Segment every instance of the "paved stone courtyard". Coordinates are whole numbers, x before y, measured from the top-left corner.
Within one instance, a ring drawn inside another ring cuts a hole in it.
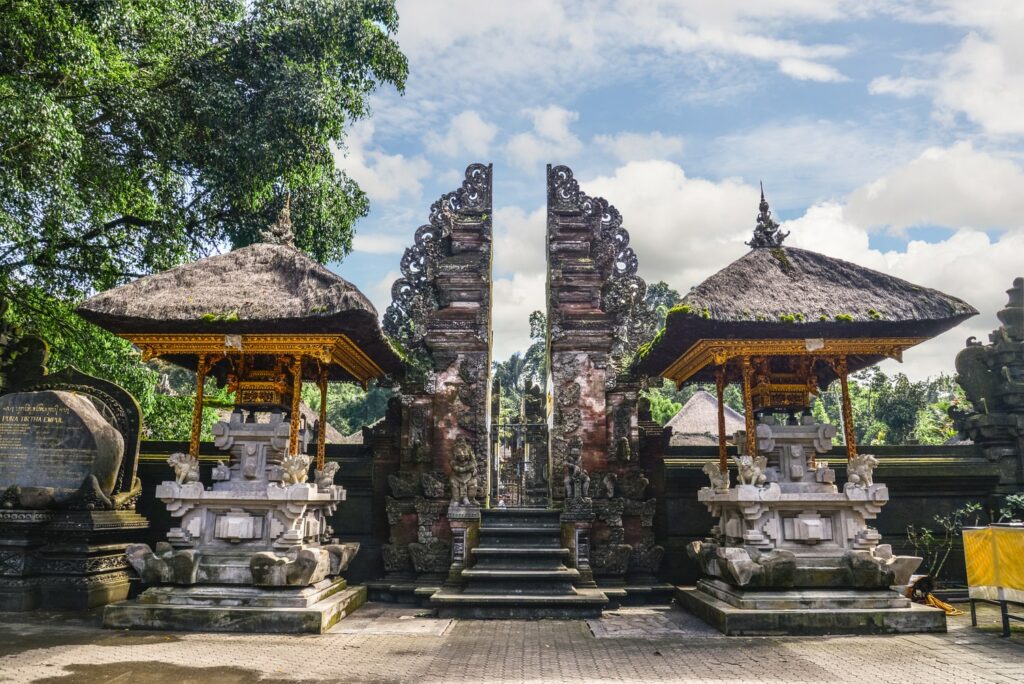
[[[0,614],[0,682],[112,682],[187,684],[191,682],[369,681],[382,682],[585,681],[815,682],[1024,682],[1024,629],[1007,639],[999,638],[996,611],[979,608],[981,627],[972,629],[968,616],[951,618],[949,633],[943,635],[807,638],[725,638],[678,608],[625,608],[591,621],[459,621],[428,618],[417,608],[368,604],[324,636],[305,636],[112,632],[98,628],[98,615],[83,617],[60,614]]]

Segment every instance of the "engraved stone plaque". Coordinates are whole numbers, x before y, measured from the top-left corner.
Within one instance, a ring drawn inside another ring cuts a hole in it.
[[[99,490],[108,495],[113,491],[124,450],[123,439],[118,431],[107,421],[87,398],[66,391],[41,391],[8,394],[0,397],[0,492],[17,487],[20,500],[16,505],[27,508],[41,508],[65,502],[79,492],[90,475],[95,475]]]

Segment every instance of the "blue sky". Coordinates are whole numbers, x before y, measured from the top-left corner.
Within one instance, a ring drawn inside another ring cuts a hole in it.
[[[406,94],[383,90],[373,97],[373,117],[355,124],[337,151],[338,162],[369,194],[372,213],[358,224],[354,252],[334,268],[368,294],[383,315],[402,253],[438,195],[457,187],[466,164],[477,161],[494,163],[494,355],[499,359],[528,345],[528,313],[544,307],[544,164],[570,164],[587,193],[604,196],[621,210],[647,282],[664,280],[682,293],[744,253],[757,211],[757,185],[761,179],[774,212],[792,233],[787,243],[840,257],[963,297],[983,314],[909,353],[900,369],[914,377],[952,371],[954,356],[969,334],[986,339],[1013,277],[1024,274],[1024,0],[750,0],[478,1],[400,0],[398,41],[410,60]]]

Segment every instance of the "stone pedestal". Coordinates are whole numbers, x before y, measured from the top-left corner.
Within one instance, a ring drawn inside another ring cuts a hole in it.
[[[445,585],[450,587],[461,586],[464,582],[462,578],[462,571],[471,565],[473,550],[477,545],[481,516],[480,507],[475,505],[461,505],[453,501],[449,506],[447,515],[449,520],[452,536],[452,557],[448,575]]]
[[[757,424],[758,457],[737,456],[738,485],[728,488],[704,487],[697,496],[719,520],[709,540],[692,543],[689,550],[706,576],[694,590],[687,590],[676,596],[691,610],[728,634],[803,634],[944,631],[945,617],[943,611],[916,606],[890,588],[905,584],[922,559],[894,556],[889,545],[880,545],[880,535],[867,525],[889,499],[886,485],[873,482],[872,472],[876,461],[872,456],[857,456],[849,466],[850,480],[839,492],[834,473],[824,461],[815,461],[814,454],[829,451],[835,427],[817,424],[808,416],[798,425],[777,425],[770,417]]]
[[[271,414],[269,423],[247,422],[242,410],[235,410],[229,422],[214,425],[215,445],[231,454],[230,465],[221,463],[214,468],[212,489],[205,489],[198,480],[198,462],[181,453],[170,457],[178,478],[157,486],[157,495],[180,522],[154,550],[142,544],[128,547],[128,559],[145,582],[160,585],[146,590],[136,601],[107,607],[103,625],[114,628],[187,629],[222,631],[323,631],[366,599],[362,588],[344,593],[347,585],[337,576],[347,568],[359,544],[343,544],[331,539],[327,519],[345,497],[345,489],[333,484],[336,463],[314,473],[316,482],[307,482],[309,457],[288,454],[289,425],[279,412]]]
[[[563,511],[560,516],[563,546],[570,550],[570,567],[574,567],[579,573],[579,578],[575,585],[579,587],[597,587],[591,563],[591,535],[593,523],[595,519],[592,500],[588,498],[565,499]]]
[[[0,612],[41,609],[83,611],[127,598],[132,577],[125,551],[130,541],[149,525],[145,519],[133,511],[69,511],[0,509]]]

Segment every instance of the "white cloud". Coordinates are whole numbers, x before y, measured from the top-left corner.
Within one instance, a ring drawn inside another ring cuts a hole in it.
[[[595,143],[621,162],[638,161],[653,159],[667,159],[680,154],[684,146],[683,138],[677,136],[665,135],[657,131],[648,133],[630,132],[622,132],[612,135],[597,135],[594,139]]]
[[[392,295],[391,290],[395,281],[401,277],[400,271],[396,270],[392,270],[387,272],[383,277],[372,284],[366,293],[371,300],[378,312],[379,316],[383,317],[384,313],[392,301]]]
[[[719,182],[687,177],[682,167],[670,161],[629,162],[610,175],[581,181],[581,188],[590,195],[602,196],[615,205],[623,217],[623,226],[630,232],[630,243],[638,255],[642,277],[649,282],[664,280],[683,293],[745,252],[744,240],[749,239],[757,212],[759,192],[756,187],[731,178]]]
[[[407,245],[408,238],[391,235],[365,233],[361,232],[357,232],[353,240],[353,252],[360,252],[370,254],[402,254]]]
[[[797,80],[805,80],[823,82],[840,82],[850,80],[835,68],[829,65],[796,58],[785,58],[779,61],[779,71]]]
[[[421,182],[431,171],[430,163],[420,156],[408,158],[401,154],[391,155],[370,146],[374,135],[374,123],[369,120],[363,120],[351,126],[345,141],[346,149],[335,148],[335,164],[355,180],[371,200],[393,201],[405,195],[418,197],[422,188]]]
[[[495,209],[494,216],[493,272],[499,276],[507,276],[515,273],[530,274],[544,273],[546,269],[546,209],[543,205],[529,213],[516,205]]]
[[[496,126],[484,120],[478,112],[471,110],[465,110],[451,119],[447,131],[443,136],[433,131],[429,132],[425,137],[425,143],[428,149],[450,157],[455,157],[465,154],[475,158],[487,156],[491,144],[498,130]]]
[[[523,113],[532,120],[532,131],[514,135],[506,145],[506,153],[512,163],[524,170],[530,170],[540,162],[552,162],[563,163],[569,160],[583,148],[582,142],[570,129],[570,124],[578,119],[578,113],[553,105],[547,107],[527,109]]]
[[[934,93],[934,84],[926,79],[910,77],[901,77],[895,78],[888,76],[882,76],[874,79],[869,83],[868,92],[875,95],[891,95],[901,98],[907,98]]]
[[[935,225],[951,227],[971,226],[978,228],[1019,228],[1024,220],[1024,170],[1012,161],[974,149],[970,143],[960,142],[948,148],[929,148],[911,162],[856,190],[848,200],[846,219],[864,227],[886,227],[894,231],[917,225]]]
[[[892,10],[898,18],[910,22],[942,23],[964,30],[963,37],[956,48],[934,56],[938,66],[928,75],[896,77],[882,76],[872,81],[868,92],[906,97],[930,94],[940,115],[961,114],[981,128],[986,134],[1019,136],[1024,134],[1024,51],[1021,38],[1024,33],[1024,4],[1016,0],[923,0],[917,3],[898,5]]]
[[[683,77],[686,96],[698,97],[705,91],[724,93],[723,86],[750,79],[733,71],[767,64],[794,78],[834,81],[843,79],[833,62],[851,54],[847,45],[806,43],[797,38],[803,25],[845,21],[866,14],[864,0],[775,0],[769,3],[734,0],[524,0],[482,3],[477,0],[400,0],[398,41],[411,63],[405,101],[390,93],[375,99],[375,116],[386,123],[419,133],[448,124],[443,115],[466,107],[504,109],[573,94],[595,83],[607,84],[610,75],[619,80],[656,76],[679,86]],[[414,112],[404,103],[411,99],[423,104]]]
[[[523,351],[530,345],[528,317],[533,310],[546,310],[546,296],[545,291],[546,275],[544,271],[530,274],[516,273],[509,277],[494,278],[492,292],[493,301],[492,318],[493,346],[492,353],[495,360],[503,360],[516,351]]]

